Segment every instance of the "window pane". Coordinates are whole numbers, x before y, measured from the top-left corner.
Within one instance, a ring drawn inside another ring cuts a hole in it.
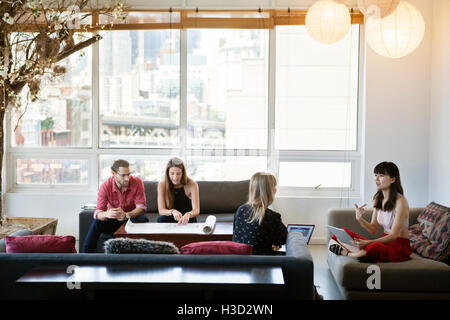
[[[267,157],[233,156],[223,156],[221,157],[215,156],[213,157],[189,157],[187,163],[187,170],[193,179],[199,181],[205,180],[208,181],[237,181],[250,179],[254,173],[262,171],[267,171]]]
[[[189,148],[262,149],[266,149],[267,142],[268,74],[268,30],[210,29],[194,29],[187,32],[188,50],[187,65],[187,122],[188,134],[187,143]]]
[[[280,162],[279,173],[279,185],[283,187],[327,188],[351,188],[351,163],[337,162]]]
[[[19,185],[40,185],[44,184],[53,185],[88,185],[88,160],[58,159],[53,160],[49,159],[16,159],[16,170],[17,176],[16,183]]]
[[[193,179],[197,181],[207,180],[210,181],[237,181],[250,179],[253,174],[259,171],[267,171],[267,157],[247,156],[189,156],[185,162],[188,175]],[[130,168],[134,176],[139,176],[142,180],[157,181],[161,181],[164,175],[164,171],[167,163],[173,156],[112,155],[100,156],[100,179],[102,183],[111,176],[111,167],[114,161],[118,159],[122,159],[127,160],[130,164]]]
[[[281,26],[276,28],[276,67],[276,71],[275,144],[276,149],[293,150],[356,150],[357,144],[358,63],[359,59],[359,25],[353,25],[350,33],[341,41],[333,45],[325,46],[318,43],[309,37],[304,26]]]
[[[65,75],[57,78],[43,78],[41,85],[41,90],[36,101],[27,104],[27,86],[22,93],[22,105],[20,109],[14,109],[11,123],[12,131],[11,145],[17,147],[91,147],[92,123],[91,99],[92,95],[92,74],[91,69],[92,53],[89,47],[80,52],[73,54],[62,61],[59,65],[65,67],[67,71]],[[23,113],[20,123],[18,121]]]
[[[180,49],[179,30],[140,30],[138,31],[117,31],[101,32],[103,38],[100,42],[100,129],[100,147],[173,147],[178,146],[180,71]]]
[[[111,175],[111,167],[114,161],[120,159],[127,160],[130,164],[130,171],[134,174],[132,175],[138,177],[143,180],[154,181],[160,181],[164,174],[164,170],[167,163],[171,157],[169,156],[140,155],[102,155],[100,158],[100,183],[102,183],[108,179]]]

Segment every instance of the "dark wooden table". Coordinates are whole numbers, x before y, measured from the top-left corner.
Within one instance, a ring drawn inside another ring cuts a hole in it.
[[[207,234],[177,233],[126,233],[125,228],[126,222],[114,233],[114,237],[121,237],[145,239],[153,240],[158,241],[164,241],[171,242],[179,248],[187,244],[195,242],[208,241],[232,241],[233,226],[233,222],[217,222],[214,230],[211,234]]]
[[[116,266],[79,266],[74,268],[68,273],[64,267],[58,266],[32,269],[15,281],[17,286],[45,290],[58,290],[62,292],[77,291],[83,291],[88,299],[98,298],[107,290],[119,291],[128,290],[153,290],[159,293],[165,290],[175,297],[177,290],[187,290],[192,289],[203,290],[203,297],[212,297],[215,290],[226,290],[236,292],[243,292],[250,290],[261,292],[281,290],[284,284],[283,272],[280,266],[238,266],[216,265],[174,266],[150,265],[118,265]]]

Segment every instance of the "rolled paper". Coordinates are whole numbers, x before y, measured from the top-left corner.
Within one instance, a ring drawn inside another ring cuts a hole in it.
[[[215,227],[216,221],[216,217],[212,215],[209,215],[205,221],[203,228],[203,232],[206,234],[208,234],[212,233]]]

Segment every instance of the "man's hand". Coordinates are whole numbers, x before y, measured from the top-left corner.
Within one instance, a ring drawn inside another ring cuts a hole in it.
[[[126,214],[123,210],[122,208],[112,208],[105,212],[105,214],[106,218],[111,219],[115,219],[119,221],[127,220],[126,219]]]

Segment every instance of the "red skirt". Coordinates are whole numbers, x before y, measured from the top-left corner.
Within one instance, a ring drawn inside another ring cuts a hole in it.
[[[367,257],[375,262],[400,262],[409,260],[412,252],[409,239],[398,237],[395,240],[388,243],[375,242],[371,243],[364,248]],[[344,228],[345,231],[354,239],[369,240],[351,231]],[[383,237],[389,235],[387,234],[383,234]],[[332,239],[336,240],[335,235]]]

